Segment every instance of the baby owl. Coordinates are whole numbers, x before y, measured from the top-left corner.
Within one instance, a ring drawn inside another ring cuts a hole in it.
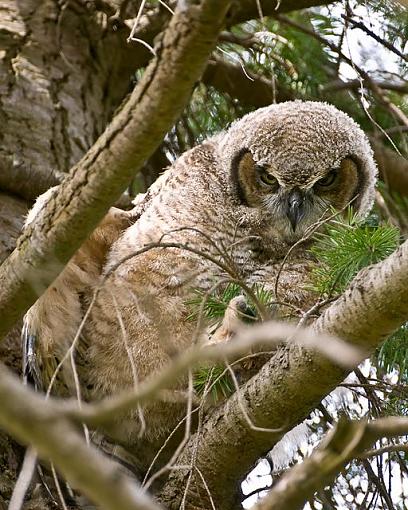
[[[229,129],[183,154],[151,187],[146,194],[138,196],[134,209],[126,212],[113,208],[57,279],[25,316],[25,346],[28,367],[38,385],[47,390],[54,372],[75,339],[75,358],[83,400],[96,400],[132,387],[167,364],[176,354],[196,341],[196,324],[189,319],[189,301],[197,290],[206,291],[231,281],[241,281],[250,286],[256,283],[271,287],[283,259],[293,244],[300,240],[310,226],[335,210],[344,210],[350,203],[361,218],[368,213],[373,202],[376,168],[367,139],[355,122],[344,113],[325,103],[293,101],[269,106],[250,113],[234,123]],[[300,248],[293,256],[280,276],[280,299],[301,307],[307,293],[302,290],[311,256]],[[183,416],[186,406],[176,403],[154,403],[144,406],[145,438],[165,437]],[[136,439],[140,431],[140,411],[121,417],[108,432],[116,441],[128,444]],[[52,391],[64,395],[77,395],[71,363],[68,358],[62,365]],[[46,199],[48,195],[38,201],[28,220],[32,221]],[[185,379],[175,382],[173,388],[185,388]]]

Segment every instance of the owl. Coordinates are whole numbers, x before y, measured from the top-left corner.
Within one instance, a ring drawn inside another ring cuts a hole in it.
[[[294,307],[305,308],[311,296],[302,287],[311,264],[317,264],[300,241],[311,226],[335,210],[342,211],[350,204],[361,218],[368,213],[373,202],[376,168],[367,138],[355,122],[344,113],[325,103],[293,101],[268,106],[244,116],[228,129],[185,153],[154,183],[145,195],[140,195],[133,210],[125,212],[113,208],[55,281],[25,316],[25,339],[27,366],[40,387],[64,395],[80,395],[85,400],[97,400],[133,387],[166,366],[177,354],[201,339],[195,323],[190,320],[189,303],[198,290],[205,293],[233,282],[241,282],[249,288],[258,283],[279,292],[279,301]],[[185,414],[185,404],[173,402],[154,402],[117,419],[104,433],[125,446],[136,442],[142,431],[145,442],[165,438]],[[78,386],[75,382],[73,363],[67,353],[74,342]],[[171,384],[171,389],[186,388],[185,377]],[[41,200],[29,217],[30,222],[46,200]],[[282,269],[282,262],[290,250],[292,255]],[[221,337],[228,337],[224,327]]]

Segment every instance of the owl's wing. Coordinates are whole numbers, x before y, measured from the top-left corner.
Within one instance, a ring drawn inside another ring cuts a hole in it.
[[[23,363],[23,374],[26,381],[32,383],[36,388],[46,390],[58,365],[69,350],[76,336],[84,315],[84,305],[98,282],[109,250],[112,245],[133,220],[133,216],[137,216],[137,207],[131,211],[125,211],[115,208],[111,208],[105,217],[95,230],[76,253],[57,278],[47,289],[25,315],[22,333]],[[26,225],[32,222],[53,193],[52,188],[39,198],[27,218]],[[79,342],[76,351],[78,363],[80,363],[81,346]],[[66,394],[66,388],[59,388],[58,393]],[[69,370],[69,363],[65,363],[63,370]],[[64,381],[73,379],[69,377],[63,377]]]

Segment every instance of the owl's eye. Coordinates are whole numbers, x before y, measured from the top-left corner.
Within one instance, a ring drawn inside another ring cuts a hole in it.
[[[264,168],[258,166],[257,168],[259,172],[260,176],[260,180],[265,184],[269,186],[277,186],[278,182],[276,178],[272,175]]]
[[[337,178],[338,172],[336,169],[332,169],[323,179],[318,180],[316,184],[320,187],[328,188],[334,184]]]

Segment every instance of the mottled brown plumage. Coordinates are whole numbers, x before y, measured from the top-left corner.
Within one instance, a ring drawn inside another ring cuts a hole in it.
[[[135,210],[129,213],[112,212],[70,263],[62,274],[26,316],[26,330],[37,339],[36,355],[41,360],[43,386],[47,386],[51,374],[44,367],[55,367],[72,341],[96,288],[101,286],[79,338],[77,354],[82,395],[84,399],[98,399],[130,387],[167,364],[177,352],[190,346],[194,339],[195,324],[187,319],[189,312],[188,302],[195,289],[209,290],[217,281],[233,276],[247,284],[260,283],[272,288],[283,258],[294,243],[301,238],[307,228],[331,208],[343,209],[350,201],[361,216],[367,214],[373,201],[376,172],[371,150],[363,133],[348,116],[328,104],[309,102],[289,102],[257,110],[233,124],[231,128],[185,153],[156,182],[145,196],[139,197]],[[301,247],[291,256],[280,277],[279,299],[300,307],[310,306],[311,294],[302,288],[310,264],[314,263]],[[184,409],[181,405],[153,404],[144,407],[146,425],[145,438],[151,439],[168,434],[183,415]],[[140,429],[140,421],[136,410],[131,416],[117,418],[117,426],[110,431],[114,438],[125,443],[134,441]],[[75,395],[69,360],[62,374],[62,386]],[[105,242],[100,243],[97,238],[110,228],[108,222],[116,216],[115,227]],[[156,247],[135,255],[149,244],[159,242],[183,245],[176,247]],[[209,257],[228,266],[230,274],[213,261]],[[185,382],[180,380],[173,387],[183,387]]]

